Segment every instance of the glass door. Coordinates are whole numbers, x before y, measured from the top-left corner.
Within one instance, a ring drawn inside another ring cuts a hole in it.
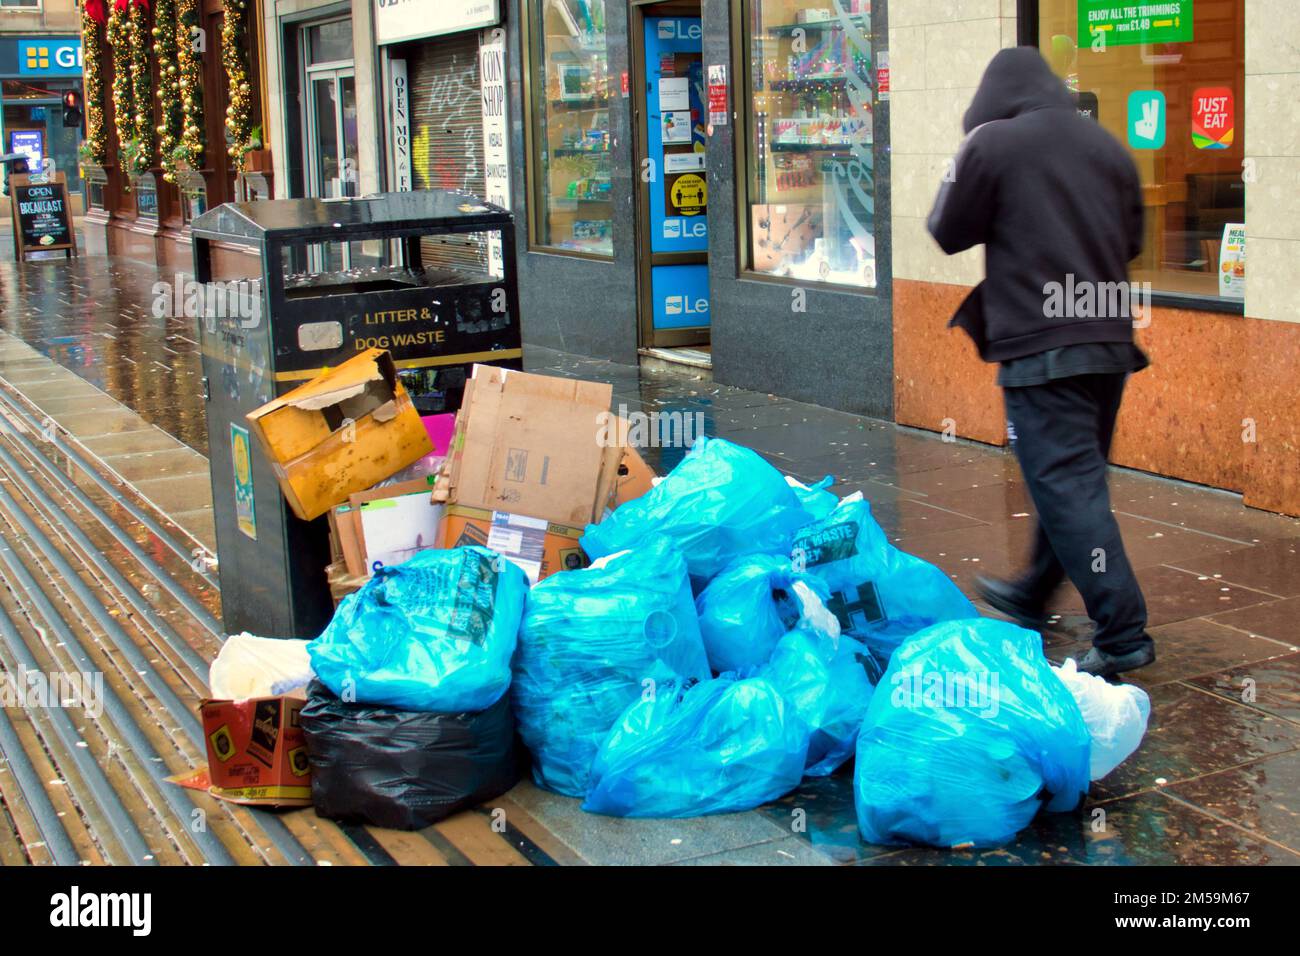
[[[657,3],[634,6],[633,34],[637,39],[631,76],[631,93],[639,119],[639,164],[644,173],[639,187],[640,339],[642,346],[671,348],[707,344],[710,335],[709,292],[705,88],[702,49],[702,24],[697,3]]]
[[[309,195],[321,198],[338,198],[357,196],[357,161],[358,153],[355,81],[351,68],[322,71],[309,71],[308,122]]]
[[[352,51],[351,21],[344,19],[308,26],[301,31],[304,74],[303,115],[306,196],[324,199],[341,199],[359,195],[357,106]],[[318,271],[337,271],[352,268],[359,250],[350,247],[359,244],[325,243],[311,249],[311,267]]]

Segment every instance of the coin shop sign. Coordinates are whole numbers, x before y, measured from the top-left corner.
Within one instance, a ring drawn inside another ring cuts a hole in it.
[[[1078,33],[1080,46],[1093,45],[1103,41],[1106,46],[1191,42],[1193,38],[1193,0],[1151,0],[1147,2],[1125,3],[1108,0],[1078,0]]]

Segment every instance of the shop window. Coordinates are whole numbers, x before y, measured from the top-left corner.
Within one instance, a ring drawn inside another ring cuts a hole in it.
[[[611,163],[609,125],[609,99],[604,0],[541,0],[530,5],[528,76],[531,122],[529,174],[531,225],[532,245],[607,257],[612,255]]]
[[[94,165],[86,165],[84,169],[87,207],[99,210],[106,210],[107,174],[102,166]]]
[[[187,225],[191,223],[193,219],[205,212],[207,208],[207,192],[206,183],[202,174],[192,170],[183,170],[178,173],[177,181],[181,199],[182,222]]]
[[[1132,282],[1150,282],[1156,293],[1240,300],[1244,290],[1244,153],[1242,124],[1244,99],[1244,0],[1220,0],[1211,4],[1177,0],[1137,5],[1138,18],[1118,17],[1119,8],[1108,0],[1040,0],[1037,41],[1052,67],[1076,93],[1081,110],[1099,122],[1129,149],[1142,179],[1145,213],[1145,249],[1132,266]]]
[[[260,172],[245,172],[237,177],[235,187],[236,202],[251,202],[272,199],[272,190],[266,175]]]
[[[744,0],[746,36],[744,143],[746,200],[741,234],[747,236],[749,271],[794,280],[867,288],[876,286],[873,126],[873,75],[870,0],[828,0],[814,8],[799,0]]]
[[[159,217],[158,197],[156,179],[152,173],[146,172],[132,179],[132,192],[135,198],[137,218],[141,220],[157,221]]]

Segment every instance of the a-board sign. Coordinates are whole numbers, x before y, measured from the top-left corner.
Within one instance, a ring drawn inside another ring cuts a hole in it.
[[[73,226],[65,175],[58,171],[53,177],[33,176],[29,174],[15,174],[10,178],[12,216],[13,220],[16,258],[21,261],[33,252],[44,251],[64,251],[67,257],[77,254],[75,232]]]

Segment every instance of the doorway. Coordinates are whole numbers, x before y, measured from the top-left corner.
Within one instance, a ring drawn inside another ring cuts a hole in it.
[[[358,196],[358,130],[351,19],[342,18],[306,25],[299,31],[301,64],[304,193],[307,197],[333,200]],[[355,243],[330,242],[313,245],[309,251],[309,267],[316,272],[334,272],[350,269],[355,263]]]
[[[634,154],[639,175],[636,182],[639,344],[643,350],[671,349],[706,358],[710,336],[708,242],[708,187],[706,173],[707,113],[699,0],[633,0],[630,9],[630,94],[633,110]]]

